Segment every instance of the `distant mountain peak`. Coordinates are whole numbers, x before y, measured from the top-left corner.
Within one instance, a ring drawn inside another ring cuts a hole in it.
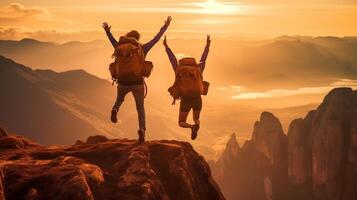
[[[274,114],[270,112],[265,111],[261,113],[260,117],[260,121],[265,121],[278,119],[274,116]]]
[[[227,147],[236,147],[234,148],[238,147],[239,149],[239,145],[236,138],[236,134],[234,133],[233,133],[227,143]]]
[[[70,79],[74,79],[72,80],[77,81],[81,79],[85,79],[87,81],[103,81],[107,82],[105,80],[98,77],[82,69],[74,69],[76,70],[72,70],[61,72],[58,74],[62,77],[65,77]]]
[[[339,88],[335,88],[330,91],[326,96],[323,101],[324,103],[328,103],[334,100],[335,99],[339,99],[341,100],[346,98],[352,95],[352,94],[357,91],[353,91],[353,89],[348,87],[343,87]]]
[[[24,38],[19,41],[21,42],[40,42],[40,41],[30,38]]]
[[[280,156],[282,149],[282,145],[286,139],[279,119],[269,112],[263,112],[260,117],[260,121],[256,122],[254,128],[252,136],[252,140],[256,148],[265,155],[269,159],[271,163],[277,164],[281,164]]]
[[[230,155],[236,156],[238,151],[239,151],[240,147],[238,143],[236,138],[236,134],[234,133],[233,133],[227,143],[226,147],[226,151],[228,151]]]
[[[35,39],[29,38],[24,38],[22,39],[18,42],[26,45],[52,45],[56,43],[50,42],[40,41]]]
[[[265,111],[266,112],[262,112],[260,116],[260,120],[255,124],[254,130],[258,131],[261,130],[265,130],[263,131],[268,132],[277,131],[282,132],[282,126],[278,118],[273,114]]]

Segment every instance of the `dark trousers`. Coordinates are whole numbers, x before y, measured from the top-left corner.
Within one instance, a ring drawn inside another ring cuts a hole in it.
[[[117,91],[117,98],[115,103],[113,107],[115,110],[119,111],[120,107],[124,101],[126,95],[130,92],[133,94],[135,100],[137,112],[138,113],[139,129],[141,129],[146,130],[145,117],[144,98],[144,84],[136,85],[122,85],[118,84]]]

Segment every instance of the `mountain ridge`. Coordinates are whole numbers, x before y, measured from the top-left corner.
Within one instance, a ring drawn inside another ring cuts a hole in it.
[[[345,78],[356,79],[357,75],[356,66],[357,60],[354,55],[357,53],[357,39],[349,37],[308,37],[290,36],[288,37],[279,37],[263,42],[256,42],[260,45],[252,45],[247,42],[241,41],[233,41],[217,38],[211,49],[210,60],[210,65],[214,66],[217,65],[223,66],[226,70],[218,70],[214,68],[207,68],[209,73],[221,84],[239,85],[250,88],[256,87],[258,89],[264,87],[250,80],[263,79],[271,85],[277,86],[283,84],[290,87],[308,87],[310,83],[315,85],[330,84],[335,80]],[[103,35],[103,40],[88,42],[48,43],[50,46],[33,45],[33,48],[27,45],[22,45],[21,41],[12,41],[11,45],[0,42],[0,54],[4,55],[27,65],[43,69],[49,66],[57,71],[64,71],[69,69],[84,68],[89,72],[103,78],[110,78],[108,71],[106,66],[112,61],[111,56],[113,52],[112,46]],[[189,55],[200,55],[201,51],[199,40],[182,40],[178,39],[172,41],[173,45],[177,46],[177,52],[184,52]],[[166,61],[162,60],[163,54],[159,51],[159,47],[154,47],[149,57],[150,60],[155,61],[155,65],[162,66],[170,64]],[[162,68],[159,73],[160,77],[166,76],[164,75],[171,72],[169,68]],[[188,45],[192,45],[190,49],[184,48]],[[40,40],[34,43],[42,44]],[[220,77],[226,77],[223,81]]]
[[[39,142],[47,144],[54,142],[71,143],[81,135],[74,136],[80,129],[90,135],[101,133],[98,129],[94,127],[89,123],[74,114],[73,112],[67,109],[75,109],[76,98],[84,98],[93,99],[92,101],[87,100],[88,105],[80,105],[86,106],[89,112],[95,112],[99,117],[103,116],[91,105],[98,104],[111,105],[111,99],[103,97],[99,100],[94,100],[93,98],[90,90],[84,90],[80,90],[86,86],[82,84],[90,85],[96,91],[101,90],[110,94],[111,90],[111,86],[109,82],[89,74],[81,70],[77,71],[58,73],[51,71],[37,71],[1,56],[0,58],[1,74],[0,87],[2,92],[0,94],[0,104],[2,111],[0,114],[0,121],[8,126],[9,130],[26,135]],[[82,80],[75,80],[79,77],[75,75],[77,72],[81,73]],[[27,123],[27,120],[34,118],[40,121]],[[51,131],[52,136],[47,136],[46,129]],[[16,125],[21,122],[21,126]],[[73,81],[73,74],[75,77]],[[62,128],[55,128],[59,126]]]

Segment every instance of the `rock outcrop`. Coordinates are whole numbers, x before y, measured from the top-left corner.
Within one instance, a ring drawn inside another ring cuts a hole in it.
[[[149,200],[176,200],[186,199],[191,200],[206,199],[219,200],[224,198],[211,175],[210,169],[203,157],[196,153],[189,143],[174,141],[153,141],[140,144],[133,140],[124,140],[114,139],[110,140],[100,136],[88,138],[87,142],[80,142],[71,146],[43,146],[30,143],[25,143],[20,139],[15,141],[25,145],[4,145],[5,142],[13,140],[14,136],[5,136],[0,139],[0,176],[0,200],[5,197],[7,200],[24,199],[42,200],[47,199],[78,199],[89,200],[98,199],[108,200],[112,199]]]
[[[234,199],[267,200],[280,198],[282,197],[274,197],[281,194],[282,186],[285,182],[287,174],[286,169],[287,162],[286,157],[286,137],[283,132],[280,122],[273,114],[266,112],[262,113],[259,121],[255,123],[252,139],[248,141],[240,149],[237,143],[235,134],[234,133],[227,144],[226,148],[221,157],[212,167],[216,179],[220,185],[227,199]]]
[[[350,88],[339,88],[331,91],[325,98],[320,106],[313,112],[309,113],[305,119],[300,119],[293,122],[289,134],[289,147],[292,151],[290,157],[292,162],[289,162],[289,175],[293,185],[298,186],[308,186],[312,185],[312,187],[307,187],[303,193],[308,193],[312,190],[313,199],[336,200],[342,199],[344,200],[355,199],[357,196],[356,188],[357,184],[357,123],[357,91],[354,91]]]
[[[271,113],[267,112],[263,112],[260,117],[260,121],[255,122],[253,133],[252,136],[252,141],[259,152],[263,153],[269,160],[272,165],[278,165],[276,166],[284,165],[285,160],[284,160],[286,137],[283,132],[281,124],[278,118],[277,118]]]
[[[295,119],[290,125],[287,137],[283,133],[279,120],[269,113],[263,112],[259,121],[255,125],[251,140],[246,142],[244,146],[236,152],[237,156],[228,162],[222,159],[212,165],[213,173],[228,200],[255,199],[260,200],[267,199],[282,200],[286,199],[297,200],[305,199],[309,200],[351,200],[357,198],[357,92],[349,88],[338,88],[331,91],[316,110],[309,112],[304,119]],[[247,186],[253,182],[255,183],[255,192]],[[227,157],[227,150],[222,154],[222,158]]]
[[[308,128],[307,120],[297,119],[292,121],[289,128],[288,135],[288,173],[291,190],[295,195],[296,199],[310,199],[312,193],[312,189],[311,184],[312,184],[311,169],[311,149],[309,133]],[[311,111],[306,119],[311,119],[312,113]]]
[[[236,136],[235,134],[232,134],[229,140],[226,145],[226,147],[222,154],[222,155],[217,162],[220,167],[216,169],[213,169],[211,170],[215,172],[215,179],[217,182],[221,182],[224,180],[222,180],[226,171],[229,170],[230,170],[231,165],[233,164],[232,161],[234,161],[237,157],[240,150],[239,144],[237,143]],[[212,165],[212,167],[216,166],[217,165]]]

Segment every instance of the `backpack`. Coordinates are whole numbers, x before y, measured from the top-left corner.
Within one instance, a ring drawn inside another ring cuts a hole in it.
[[[175,71],[176,76],[175,77],[175,81],[173,86],[169,88],[169,92],[174,99],[174,103],[176,99],[183,98],[197,97],[198,96],[207,94],[208,90],[209,83],[204,81],[203,80],[202,72],[195,59],[187,57],[179,60],[179,64]]]
[[[113,56],[116,61],[110,64],[109,68],[113,81],[135,81],[142,80],[143,76],[148,77],[150,76],[153,66],[151,62],[145,60],[145,55],[141,45],[135,38],[125,36],[121,36],[119,40],[118,44],[114,51]]]

